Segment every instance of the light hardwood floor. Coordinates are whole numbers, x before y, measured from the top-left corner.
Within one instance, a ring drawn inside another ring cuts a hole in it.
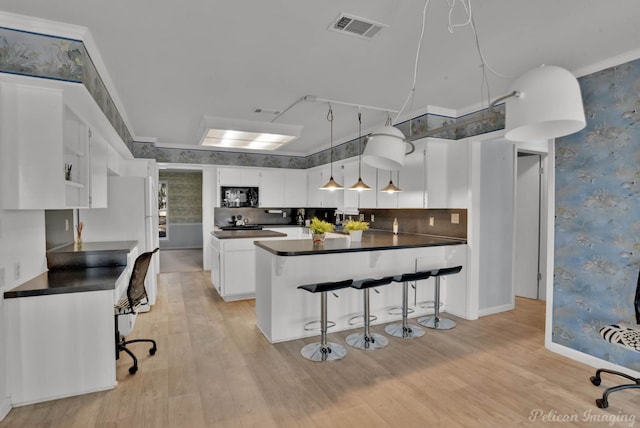
[[[135,345],[134,351],[140,358],[140,369],[134,377],[128,374],[129,358],[123,354],[117,365],[117,389],[16,408],[0,423],[1,427],[253,427],[395,427],[632,426],[628,420],[611,424],[604,417],[630,417],[640,410],[640,395],[637,390],[613,394],[608,410],[597,409],[593,401],[603,391],[589,382],[593,369],[552,353],[543,347],[544,302],[518,299],[516,310],[471,321],[459,320],[457,328],[447,331],[428,331],[422,338],[404,341],[390,337],[390,345],[383,350],[366,352],[349,348],[346,359],[326,364],[305,361],[298,350],[312,339],[270,345],[255,326],[254,301],[224,303],[212,288],[208,271],[160,274],[158,302],[151,312],[139,316],[132,337],[154,337],[158,342],[158,353],[151,357],[146,344]],[[343,343],[348,331],[329,334],[331,340]],[[537,409],[556,422],[529,418]],[[578,420],[574,422],[559,422],[561,417]],[[611,385],[614,380],[605,378],[603,385]],[[383,332],[383,326],[374,326],[373,331]]]

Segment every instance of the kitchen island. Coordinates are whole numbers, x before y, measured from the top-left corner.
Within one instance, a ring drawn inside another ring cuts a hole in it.
[[[258,327],[271,343],[281,342],[318,334],[318,332],[303,330],[304,323],[320,319],[320,298],[296,288],[301,285],[313,283],[349,279],[377,278],[422,270],[467,264],[467,239],[415,234],[404,234],[394,235],[388,231],[369,230],[364,233],[361,242],[352,242],[348,239],[326,239],[323,246],[313,246],[311,239],[276,241],[256,241],[256,310]],[[337,324],[330,332],[356,328],[348,323],[349,318],[362,313],[363,298],[361,291],[348,288],[337,292],[339,299],[329,295],[328,318]],[[464,318],[467,314],[468,295],[466,275],[467,269],[463,270],[460,274],[442,278],[441,290],[442,310]],[[380,294],[371,293],[371,313],[378,317],[374,324],[386,323],[400,319],[401,315],[396,312],[391,316],[388,312],[389,307],[401,305],[402,298],[402,284],[394,283],[379,288]],[[415,297],[411,291],[410,303],[433,300],[433,278],[417,284]],[[412,317],[433,313],[433,309],[415,307]]]

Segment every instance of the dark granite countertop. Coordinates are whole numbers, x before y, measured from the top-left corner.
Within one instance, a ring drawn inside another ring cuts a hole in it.
[[[331,238],[326,238],[322,246],[313,246],[312,239],[290,240],[256,241],[256,246],[278,256],[295,256],[350,252],[371,251],[438,246],[467,244],[466,238],[450,238],[430,235],[410,234],[399,234],[395,236],[389,231],[368,230],[364,232],[361,242],[353,242],[349,239]]]
[[[103,252],[112,251],[123,252],[121,251],[129,252],[139,243],[134,240],[130,241],[113,241],[91,242],[83,242],[80,247],[73,243],[47,251],[47,254],[72,253],[80,253]]]
[[[127,254],[137,246],[138,241],[104,241],[102,242],[83,242],[81,246],[74,244],[70,244],[47,251],[46,255],[47,259],[47,266],[50,271],[64,269],[74,269],[117,266],[127,265]]]
[[[283,233],[267,230],[239,230],[217,231],[210,232],[213,236],[219,239],[240,239],[276,237],[286,237],[287,235]]]
[[[27,297],[58,294],[107,290],[114,290],[117,280],[126,268],[126,266],[114,266],[112,267],[98,267],[83,269],[77,269],[59,270],[46,272],[9,291],[4,292],[4,298],[10,298]]]

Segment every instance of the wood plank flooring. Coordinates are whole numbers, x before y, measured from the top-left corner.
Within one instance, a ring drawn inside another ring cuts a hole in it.
[[[0,427],[268,427],[401,427],[634,426],[629,419],[640,411],[640,394],[637,390],[620,392],[611,396],[609,410],[597,409],[593,400],[603,392],[588,381],[594,370],[544,349],[544,302],[517,298],[517,310],[469,321],[457,319],[458,327],[448,331],[428,331],[422,338],[405,341],[390,337],[390,345],[381,351],[365,352],[349,348],[346,359],[326,364],[308,362],[300,356],[299,349],[312,339],[270,345],[255,326],[254,301],[224,303],[212,288],[208,271],[160,274],[158,302],[151,312],[139,316],[132,337],[154,337],[158,342],[158,354],[149,357],[146,344],[134,345],[134,351],[140,358],[140,369],[134,377],[128,374],[130,359],[124,354],[117,363],[117,389],[16,408],[0,423]],[[329,334],[330,340],[342,343],[349,332]],[[529,419],[537,409],[548,418]],[[618,380],[605,378],[602,386],[611,385]],[[373,331],[383,333],[383,326],[374,326]],[[613,424],[606,418],[620,418]]]

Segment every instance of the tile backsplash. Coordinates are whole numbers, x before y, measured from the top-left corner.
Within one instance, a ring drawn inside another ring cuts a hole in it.
[[[391,231],[394,218],[398,219],[398,231],[401,233],[417,233],[467,239],[467,209],[359,209],[360,215],[364,215],[364,221],[370,222],[370,228],[374,229]],[[375,220],[371,222],[372,214]]]

